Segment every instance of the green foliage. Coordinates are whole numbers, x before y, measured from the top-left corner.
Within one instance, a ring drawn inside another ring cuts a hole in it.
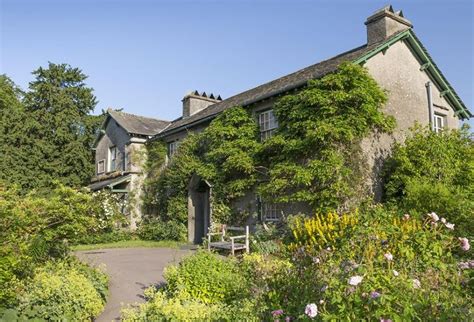
[[[246,297],[246,285],[245,281],[239,273],[237,263],[232,259],[227,259],[206,251],[199,251],[195,254],[186,258],[177,266],[168,267],[165,271],[164,275],[167,282],[167,293],[172,295],[181,299],[192,299],[211,304],[220,303],[230,304],[234,301]]]
[[[415,214],[422,215],[433,210],[442,216],[448,217],[456,224],[459,234],[473,236],[474,219],[472,215],[474,211],[474,143],[472,135],[467,127],[460,130],[447,130],[440,134],[435,133],[427,128],[415,127],[412,132],[411,136],[407,138],[404,144],[398,144],[393,151],[392,157],[387,164],[386,171],[386,200],[397,204],[402,209]]]
[[[50,189],[53,181],[58,180],[65,185],[78,187],[88,183],[90,178],[93,174],[93,156],[91,149],[97,130],[102,123],[104,116],[94,116],[89,114],[94,110],[96,103],[92,88],[87,87],[84,82],[87,77],[78,69],[65,64],[57,64],[49,63],[48,68],[40,68],[33,72],[35,80],[30,83],[29,90],[24,93],[18,89],[8,77],[0,74],[0,150],[2,157],[0,164],[0,180],[9,185],[18,185],[26,192],[33,188],[38,189]]]
[[[172,220],[164,222],[156,218],[151,219],[147,219],[141,222],[138,227],[136,232],[140,239],[145,240],[149,240],[158,241],[167,240],[182,241],[186,240],[187,234],[187,228],[181,223]]]
[[[86,235],[95,235],[110,226],[107,220],[112,221],[114,216],[110,207],[104,207],[101,199],[96,198],[90,193],[78,191],[58,185],[54,190],[50,191],[48,195],[42,195],[33,193],[23,196],[15,189],[5,189],[0,186],[0,226],[4,228],[0,232],[0,240],[2,244],[0,251],[0,281],[2,282],[0,296],[0,306],[12,307],[15,303],[14,293],[17,289],[17,282],[23,280],[32,275],[35,268],[51,258],[61,258],[67,256],[70,243],[76,242]]]
[[[260,191],[266,198],[281,202],[307,202],[316,210],[332,210],[338,208],[357,192],[356,186],[361,185],[364,174],[363,168],[364,164],[358,143],[372,131],[390,131],[394,126],[394,119],[384,115],[381,109],[386,100],[386,95],[365,69],[357,65],[349,64],[342,64],[336,73],[329,74],[320,79],[310,81],[308,88],[296,94],[285,96],[275,104],[274,110],[280,126],[274,136],[265,141],[262,157],[268,169],[268,182],[261,187]]]
[[[252,299],[247,299],[249,296],[246,272],[241,271],[235,259],[227,259],[212,253],[204,251],[199,251],[195,254],[186,258],[177,266],[172,266],[166,269],[165,277],[167,284],[164,289],[158,290],[152,288],[144,292],[149,301],[134,308],[129,308],[122,310],[122,319],[126,321],[233,321],[259,321],[259,313],[261,309],[257,306],[257,302]]]
[[[453,253],[459,251],[459,243],[444,225],[432,225],[428,217],[423,220],[402,215],[378,206],[364,212],[353,231],[340,237],[337,243],[331,244],[330,248],[320,250],[313,247],[299,248],[292,253],[293,267],[290,271],[274,278],[280,281],[271,294],[268,306],[282,309],[291,316],[299,316],[307,303],[317,303],[319,310],[318,318],[325,320],[377,320],[381,319],[404,320],[428,319],[433,320],[471,320],[474,314],[468,303],[472,303],[472,290],[464,288],[469,279],[468,272],[459,270],[457,261]],[[350,285],[350,279],[355,276],[363,277],[359,285]],[[419,288],[414,280],[420,281]],[[393,258],[387,258],[387,254],[391,254]]]
[[[156,157],[148,158],[145,200],[147,209],[155,209],[149,213],[157,212],[162,221],[173,220],[186,224],[187,219],[187,187],[192,175],[196,174],[213,184],[213,204],[216,210],[213,217],[218,222],[224,222],[229,218],[230,212],[227,205],[233,200],[242,196],[255,185],[257,178],[255,155],[258,149],[257,132],[257,125],[252,116],[242,108],[236,107],[222,112],[203,132],[196,134],[190,134],[180,145],[178,150],[172,158],[166,168],[163,167],[166,154],[166,146],[161,142],[154,142],[148,145],[148,151]]]
[[[73,262],[51,262],[43,267],[36,269],[33,278],[27,282],[24,289],[19,296],[19,305],[18,310],[21,317],[29,319],[36,318],[51,320],[61,320],[65,319],[78,320],[88,320],[98,315],[103,309],[107,292],[107,278],[104,274]]]

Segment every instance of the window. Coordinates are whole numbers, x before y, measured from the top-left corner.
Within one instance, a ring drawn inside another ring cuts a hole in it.
[[[100,160],[99,162],[98,160],[97,167],[97,174],[100,174],[105,172],[105,160]]]
[[[276,128],[278,127],[278,123],[274,114],[273,110],[269,110],[263,112],[259,114],[259,124],[260,128],[261,138],[262,141],[273,136],[274,133]]]
[[[434,132],[439,133],[443,130],[446,124],[444,116],[438,114],[434,114],[433,121],[433,128]]]
[[[109,149],[109,172],[117,170],[116,169],[117,163],[116,165],[117,157],[117,149],[116,147],[112,147],[110,148]]]
[[[268,203],[263,201],[261,203],[261,208],[262,220],[265,221],[279,221],[281,211],[277,205],[277,204],[272,203]]]
[[[168,157],[170,157],[171,158],[176,152],[179,146],[180,142],[178,140],[168,143]]]
[[[130,152],[126,152],[124,155],[123,170],[126,171],[130,171],[131,169],[131,163]]]

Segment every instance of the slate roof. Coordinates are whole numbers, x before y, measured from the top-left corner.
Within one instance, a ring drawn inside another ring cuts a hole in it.
[[[107,112],[116,122],[130,134],[149,136],[155,135],[161,131],[168,126],[170,122],[162,120],[140,116],[123,112],[116,111],[108,108]]]
[[[121,176],[103,180],[100,180],[90,184],[90,185],[87,187],[93,191],[97,191],[105,187],[113,188],[112,187],[120,183],[126,182],[131,180],[131,176],[127,175],[123,175]]]
[[[171,122],[171,124],[156,137],[162,137],[172,133],[181,128],[185,128],[190,127],[194,124],[214,117],[225,109],[237,106],[246,106],[264,99],[272,97],[306,85],[309,80],[319,78],[329,73],[334,72],[341,63],[347,61],[352,61],[372,50],[383,42],[368,45],[364,45],[338,55],[277,79],[233,96],[218,103],[212,105],[197,113],[186,118],[179,118]]]

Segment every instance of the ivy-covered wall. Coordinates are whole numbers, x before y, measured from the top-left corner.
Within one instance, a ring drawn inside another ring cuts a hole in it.
[[[144,203],[148,212],[164,221],[172,220],[185,224],[187,220],[187,185],[192,175],[196,174],[213,185],[213,222],[230,223],[243,220],[242,214],[234,213],[232,205],[240,199],[256,200],[248,197],[254,191],[268,201],[285,204],[298,203],[308,204],[312,212],[346,209],[364,197],[365,163],[360,148],[360,141],[373,131],[387,132],[394,128],[394,119],[385,115],[381,110],[388,97],[364,68],[358,65],[345,63],[337,71],[318,80],[311,81],[306,88],[297,93],[281,97],[274,105],[274,112],[280,125],[274,136],[264,141],[260,141],[257,121],[250,108],[236,107],[226,110],[216,117],[203,132],[189,134],[167,165],[165,142],[156,141],[148,144],[147,175],[145,182]]]

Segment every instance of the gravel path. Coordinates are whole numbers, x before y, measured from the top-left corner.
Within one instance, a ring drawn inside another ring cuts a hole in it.
[[[106,264],[106,271],[110,278],[108,301],[103,312],[96,320],[97,322],[107,321],[107,322],[120,320],[120,310],[123,305],[131,304],[137,302],[144,302],[143,291],[150,286],[164,281],[162,274],[165,267],[172,263],[176,263],[185,255],[190,252],[187,250],[183,250],[167,248],[120,248],[115,249],[110,249],[83,251],[74,252],[79,259],[94,265]]]

